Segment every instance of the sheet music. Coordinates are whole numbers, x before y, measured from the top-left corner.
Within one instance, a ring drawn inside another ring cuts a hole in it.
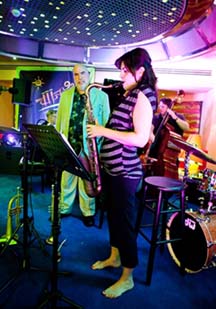
[[[74,150],[70,144],[68,140],[64,134],[62,133],[60,133],[61,136],[64,141],[73,153],[76,155],[75,151]]]

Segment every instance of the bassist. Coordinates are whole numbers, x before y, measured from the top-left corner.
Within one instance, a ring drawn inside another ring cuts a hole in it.
[[[149,157],[157,159],[157,161],[153,164],[152,168],[154,169],[153,174],[159,176],[164,176],[164,163],[163,156],[168,144],[170,133],[171,131],[179,135],[179,136],[183,136],[184,131],[189,130],[189,125],[184,116],[180,114],[176,113],[171,109],[175,101],[173,101],[169,98],[162,98],[159,103],[158,109],[159,113],[153,117],[153,136],[152,138],[153,142],[150,148]]]

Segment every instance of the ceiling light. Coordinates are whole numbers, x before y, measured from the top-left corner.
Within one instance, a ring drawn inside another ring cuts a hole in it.
[[[10,10],[12,11],[11,12],[13,16],[17,18],[20,17],[21,13],[22,12],[18,9],[14,8]]]

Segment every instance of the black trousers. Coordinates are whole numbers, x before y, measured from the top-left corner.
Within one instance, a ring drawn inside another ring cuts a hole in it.
[[[120,176],[111,176],[105,173],[104,178],[105,196],[106,202],[108,225],[109,229],[110,243],[111,246],[118,248],[120,254],[121,262],[122,266],[129,268],[134,268],[138,264],[137,243],[137,234],[135,229],[137,217],[138,209],[138,202],[136,194],[140,183],[141,179],[133,179],[127,178]]]

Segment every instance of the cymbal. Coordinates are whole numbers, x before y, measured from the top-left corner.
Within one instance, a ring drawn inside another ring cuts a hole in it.
[[[185,151],[190,154],[192,154],[197,157],[203,160],[213,164],[216,164],[216,160],[210,157],[202,150],[198,148],[197,148],[189,143],[188,143],[182,139],[176,138],[172,138],[171,141],[177,146]]]

